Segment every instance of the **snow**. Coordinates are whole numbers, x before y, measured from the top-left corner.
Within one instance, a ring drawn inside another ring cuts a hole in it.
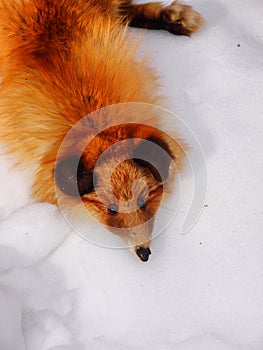
[[[0,271],[17,267],[25,267],[36,264],[45,258],[62,243],[70,232],[70,229],[64,221],[59,212],[56,206],[53,206],[46,203],[42,204],[36,203],[21,208],[9,215],[7,219],[2,221],[0,229],[1,244],[0,247]]]
[[[152,55],[152,63],[162,76],[163,93],[168,96],[167,107],[185,120],[201,144],[204,151],[208,173],[208,192],[205,207],[198,221],[187,234],[180,234],[180,226],[186,213],[182,210],[165,232],[153,241],[151,260],[144,265],[126,249],[107,249],[90,243],[73,233],[56,207],[45,203],[32,203],[28,198],[30,182],[25,171],[12,169],[9,160],[3,155],[0,159],[0,311],[0,350],[95,350],[99,349],[158,350],[263,350],[263,290],[262,179],[263,161],[262,157],[263,63],[263,11],[261,1],[194,0],[190,3],[206,17],[206,26],[191,38],[174,36],[160,31],[146,32],[141,51]],[[182,181],[186,189],[191,180],[187,175]],[[99,235],[102,228],[94,226]]]
[[[0,339],[1,349],[6,350],[21,349],[25,350],[25,345],[22,333],[21,326],[21,304],[17,296],[15,291],[8,287],[0,285],[0,308],[1,312],[0,323]]]

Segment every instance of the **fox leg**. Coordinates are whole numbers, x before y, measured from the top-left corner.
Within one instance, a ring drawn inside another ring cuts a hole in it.
[[[177,1],[173,1],[169,6],[165,6],[160,2],[153,2],[142,4],[133,4],[132,0],[120,0],[118,7],[118,14],[128,21],[129,25],[133,27],[152,29],[164,29],[174,34],[190,36],[193,32],[197,31],[204,21],[201,15],[192,9],[192,7],[187,5],[182,4]]]

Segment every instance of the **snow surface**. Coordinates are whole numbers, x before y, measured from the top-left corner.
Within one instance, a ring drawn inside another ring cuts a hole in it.
[[[205,16],[207,22],[205,27],[191,38],[174,36],[162,31],[146,32],[141,51],[152,54],[152,62],[162,77],[164,95],[169,97],[168,108],[182,117],[192,129],[204,149],[208,174],[208,194],[205,208],[194,228],[185,235],[179,234],[176,221],[163,234],[152,242],[152,259],[145,265],[126,250],[103,249],[82,239],[71,231],[56,207],[46,204],[32,204],[28,198],[29,184],[24,173],[11,169],[6,157],[1,156],[0,194],[0,350],[82,350],[119,349],[138,350],[263,350],[263,240],[262,223],[263,213],[262,158],[263,66],[263,11],[262,0],[194,0],[190,3]]]

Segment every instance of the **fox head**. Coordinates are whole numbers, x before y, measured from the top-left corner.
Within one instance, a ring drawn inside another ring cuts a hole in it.
[[[80,196],[83,203],[96,219],[113,233],[118,234],[142,261],[147,261],[151,253],[150,246],[155,216],[163,198],[165,184],[172,179],[171,163],[175,162],[180,167],[182,152],[178,144],[168,135],[153,127],[133,123],[129,123],[108,128],[90,140],[79,158],[71,149],[56,165],[56,185],[63,193],[72,198]]]

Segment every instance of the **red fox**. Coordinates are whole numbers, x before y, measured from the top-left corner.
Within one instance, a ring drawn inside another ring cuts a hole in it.
[[[108,127],[107,121],[93,116],[93,112],[110,105],[134,102],[155,104],[159,102],[158,77],[145,61],[135,58],[137,46],[126,34],[127,25],[152,29],[164,29],[175,34],[192,35],[203,23],[202,17],[190,7],[176,1],[167,7],[158,2],[138,5],[129,0],[0,0],[0,75],[2,79],[0,87],[0,142],[4,144],[7,152],[14,154],[17,163],[24,164],[35,169],[32,194],[36,201],[45,201],[56,204],[60,195],[73,206],[75,199],[79,196],[87,209],[95,216],[98,221],[122,237],[142,261],[147,261],[151,253],[150,244],[154,218],[162,200],[164,183],[170,181],[172,160],[180,168],[184,157],[183,152],[176,142],[165,133],[149,125],[144,125],[144,121],[132,123],[122,114],[121,123]],[[58,154],[62,141],[71,129],[87,115],[80,134]],[[169,157],[163,157],[150,150],[151,143],[165,151]],[[113,144],[114,149],[98,163],[100,156]],[[120,147],[121,141],[135,139],[125,147]],[[124,160],[116,167],[116,158],[124,155]],[[105,184],[105,176],[110,173],[110,182]],[[153,115],[153,123],[161,116]],[[140,154],[147,156],[147,161],[140,158]],[[97,134],[96,130],[103,126],[103,131]],[[86,145],[83,149],[83,139]]]

